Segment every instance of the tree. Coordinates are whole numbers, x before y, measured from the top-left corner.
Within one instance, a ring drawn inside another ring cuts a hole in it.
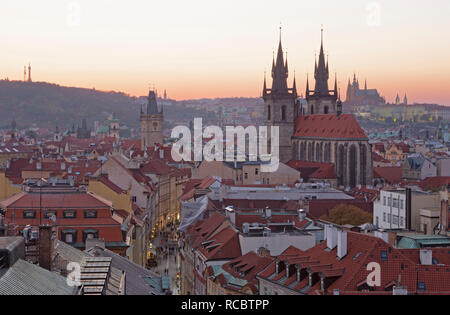
[[[344,225],[348,224],[350,225],[357,226],[361,225],[365,223],[372,223],[373,219],[373,215],[355,206],[342,204],[336,206],[330,211],[328,216],[326,215],[322,216],[321,219],[340,225]]]

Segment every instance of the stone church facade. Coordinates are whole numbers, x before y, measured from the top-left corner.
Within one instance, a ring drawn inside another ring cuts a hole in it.
[[[322,39],[319,58],[315,65],[315,86],[312,91],[307,80],[306,92],[307,106],[305,107],[299,105],[295,80],[291,89],[287,87],[288,69],[288,62],[284,61],[281,40],[278,49],[277,60],[273,62],[272,76],[273,80],[272,88],[268,90],[266,80],[264,80],[263,96],[265,105],[265,121],[267,126],[280,126],[280,161],[284,163],[294,160],[334,164],[337,178],[338,186],[347,188],[362,185],[372,185],[373,178],[372,155],[372,150],[366,135],[353,115],[342,113],[342,102],[339,97],[336,78],[333,91],[328,88],[329,72],[328,63],[325,58]]]

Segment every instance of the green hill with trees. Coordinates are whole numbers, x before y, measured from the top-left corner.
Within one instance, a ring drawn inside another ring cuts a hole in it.
[[[30,127],[33,123],[41,127],[53,128],[57,125],[61,127],[70,127],[74,124],[78,126],[85,117],[91,127],[95,120],[102,122],[114,111],[122,122],[130,126],[139,126],[139,111],[140,105],[136,102],[136,98],[120,92],[105,92],[89,89],[59,86],[59,85],[41,82],[30,82],[0,80],[0,128],[9,128],[13,119],[16,121],[18,128]]]

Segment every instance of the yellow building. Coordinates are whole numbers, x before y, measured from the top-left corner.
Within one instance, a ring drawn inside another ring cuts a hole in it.
[[[137,206],[133,204],[133,198],[130,190],[124,190],[122,189],[112,182],[105,176],[100,176],[97,178],[89,180],[89,186],[88,190],[112,202],[115,213],[122,218],[122,226],[127,230],[126,242],[129,246],[126,252],[127,257],[136,264],[145,267],[147,262],[147,236],[149,232],[149,228],[142,219],[135,215],[133,211]]]
[[[0,170],[0,201],[8,198],[22,191],[22,188],[20,184],[15,184],[8,178],[7,178],[4,170]]]

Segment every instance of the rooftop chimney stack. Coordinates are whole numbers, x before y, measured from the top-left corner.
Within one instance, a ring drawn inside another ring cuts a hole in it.
[[[432,265],[432,257],[433,253],[432,250],[426,249],[421,249],[420,252],[420,263],[423,265]]]
[[[341,259],[347,255],[347,232],[343,230],[339,230],[338,232],[337,230],[337,255],[339,259]]]
[[[299,221],[301,222],[306,219],[306,213],[304,209],[300,209],[299,212]]]
[[[52,251],[54,247],[53,244],[54,239],[53,236],[53,228],[47,225],[43,225],[39,227],[39,266],[43,268],[51,271],[52,265]]]
[[[326,233],[327,243],[327,248],[331,250],[333,250],[337,245],[337,236],[338,232],[336,228],[333,226],[327,226],[328,229]]]

